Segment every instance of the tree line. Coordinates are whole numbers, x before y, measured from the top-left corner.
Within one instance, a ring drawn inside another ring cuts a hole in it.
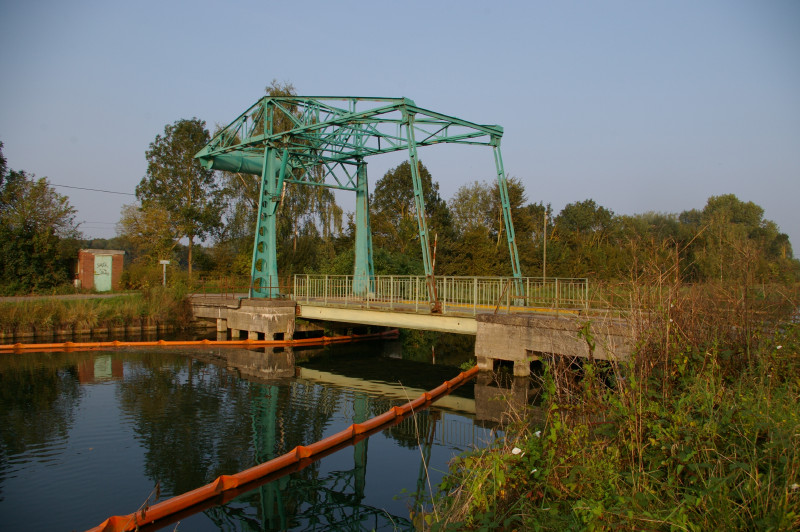
[[[710,197],[704,208],[671,213],[620,215],[588,198],[568,204],[558,214],[544,202],[530,202],[521,179],[508,178],[510,204],[523,275],[557,277],[587,277],[602,280],[636,277],[657,263],[685,281],[698,282],[725,279],[745,279],[749,282],[792,283],[800,279],[800,263],[794,258],[788,236],[766,217],[762,207],[729,194]],[[192,165],[189,158],[211,139],[203,121],[194,119],[169,124],[148,150],[148,174],[137,188],[138,205],[125,207],[120,224],[120,235],[134,245],[136,260],[153,264],[179,249],[179,239],[188,240],[188,269],[198,259],[204,274],[249,277],[259,190],[257,176],[208,171]],[[430,235],[436,235],[436,275],[510,275],[511,267],[497,183],[476,181],[461,186],[448,202],[441,197],[438,183],[423,164],[420,170]],[[305,274],[352,274],[355,230],[352,213],[345,214],[328,189],[289,184],[283,193],[278,216],[278,258],[280,275]],[[410,165],[404,161],[375,182],[370,202],[375,274],[423,274]],[[193,252],[193,237],[212,236],[211,244],[203,246],[199,255]],[[178,177],[180,167],[192,168],[184,177]],[[181,144],[184,157],[174,156]]]
[[[46,179],[8,168],[0,146],[0,286],[5,293],[44,290],[70,282],[79,247],[121,248],[127,250],[126,281],[132,288],[160,282],[159,259],[173,259],[190,278],[200,275],[249,278],[260,180],[257,176],[204,169],[192,158],[212,137],[204,121],[193,117],[168,124],[146,150],[147,172],[136,188],[137,203],[123,207],[114,240],[83,240],[67,197],[57,194]],[[572,202],[556,213],[546,202],[530,202],[521,179],[508,178],[509,198],[523,276],[588,277],[599,280],[631,279],[655,267],[684,281],[743,280],[749,283],[793,283],[800,280],[800,262],[794,258],[788,236],[766,217],[762,207],[729,194],[710,197],[703,208],[671,213],[620,215],[590,199]],[[449,201],[441,198],[438,182],[421,163],[420,170],[429,230],[436,242],[436,275],[510,275],[511,269],[499,191],[495,182],[476,181],[462,185]],[[355,229],[353,214],[344,212],[329,189],[291,184],[284,189],[278,211],[278,265],[281,276],[303,273],[352,275]],[[409,162],[402,163],[374,182],[370,202],[375,274],[420,275],[423,270]],[[267,91],[274,95],[295,94],[292,85],[273,83]]]

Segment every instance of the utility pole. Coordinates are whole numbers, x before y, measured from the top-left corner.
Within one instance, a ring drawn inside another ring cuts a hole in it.
[[[546,279],[546,262],[547,240],[547,207],[545,207],[543,219],[543,268],[542,272],[543,284]]]

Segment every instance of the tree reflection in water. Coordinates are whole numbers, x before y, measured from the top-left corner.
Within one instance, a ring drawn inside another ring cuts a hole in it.
[[[39,448],[58,455],[60,462],[40,474],[55,487],[25,484],[42,496],[14,509],[9,522],[35,522],[46,528],[55,523],[96,525],[111,513],[133,512],[158,482],[162,499],[200,487],[221,475],[234,473],[323,438],[386,411],[406,400],[375,395],[374,389],[333,385],[329,382],[294,377],[295,371],[284,362],[294,361],[294,353],[210,352],[151,351],[40,353],[3,358],[0,368],[0,487],[16,486],[9,475],[28,475],[27,462],[35,461]],[[181,529],[412,529],[409,519],[390,514],[405,514],[406,503],[390,501],[404,487],[421,493],[427,482],[431,445],[443,446],[440,457],[465,446],[436,440],[462,425],[467,432],[466,443],[474,441],[476,432],[470,419],[453,415],[450,421],[428,410],[374,436],[283,478],[244,493],[228,503],[182,519]],[[336,364],[347,378],[351,369],[362,365],[367,374],[354,379],[372,383],[369,367],[387,369],[391,374],[378,381],[425,379],[438,369],[417,363],[375,358],[373,348],[345,365],[337,355]],[[382,455],[373,458],[371,485],[367,485],[367,452],[370,445]],[[31,508],[41,504],[49,505],[52,512],[31,518]],[[67,450],[51,448],[62,440],[70,446]],[[68,486],[72,502],[62,502]],[[452,377],[453,369],[438,368]],[[377,507],[386,504],[391,513]]]
[[[8,473],[10,458],[34,451],[29,455],[29,460],[46,460],[47,456],[37,456],[36,449],[44,451],[43,442],[66,440],[82,395],[76,364],[72,357],[44,353],[44,361],[34,361],[19,357],[7,357],[0,373],[0,456],[0,501],[5,478]]]
[[[185,492],[211,481],[219,475],[237,472],[285,453],[299,445],[308,444],[390,408],[393,403],[340,389],[292,379],[259,383],[247,382],[236,378],[230,368],[189,358],[166,360],[148,356],[128,372],[118,391],[121,407],[133,420],[134,429],[145,450],[145,469],[148,477],[160,483],[162,493],[168,496]],[[385,524],[402,528],[410,527],[408,520],[362,504],[364,499],[368,438],[354,445],[354,467],[349,470],[332,472],[321,478],[319,461],[300,471],[246,493],[228,504],[207,509],[204,514],[222,529],[284,530],[291,528],[382,528]],[[399,435],[407,446],[414,435]]]

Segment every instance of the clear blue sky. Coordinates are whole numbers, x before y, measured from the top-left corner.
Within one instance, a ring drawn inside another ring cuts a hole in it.
[[[213,126],[227,124],[264,93],[272,79],[292,82],[300,94],[399,96],[411,97],[419,106],[470,120],[504,126],[503,151],[506,172],[523,180],[530,201],[551,203],[556,212],[568,203],[590,198],[619,214],[680,211],[703,207],[709,196],[729,193],[761,205],[792,241],[800,256],[800,1],[771,1],[437,2],[259,2],[81,1],[0,0],[0,136],[10,167],[49,177],[52,183],[132,193],[146,171],[145,150],[168,122],[197,116]],[[419,152],[448,199],[461,184],[494,178],[491,151],[441,146]],[[59,188],[78,209],[86,236],[113,237],[121,206],[134,197]],[[388,156],[370,161],[369,171],[372,184],[401,159]],[[347,209],[353,199],[340,199]]]

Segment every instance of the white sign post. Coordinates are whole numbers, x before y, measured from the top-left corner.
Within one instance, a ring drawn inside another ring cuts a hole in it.
[[[160,260],[159,262],[162,266],[162,286],[166,287],[166,267],[169,263],[170,265],[170,260]]]

